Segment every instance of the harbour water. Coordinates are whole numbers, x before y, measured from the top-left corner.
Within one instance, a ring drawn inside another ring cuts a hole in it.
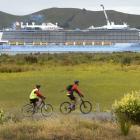
[[[71,46],[57,45],[41,46],[28,46],[30,45],[22,46],[14,46],[4,45],[0,45],[0,54],[11,54],[9,55],[21,54],[38,53],[66,53],[73,52],[92,53],[105,53],[122,52],[140,52],[140,44],[123,44],[116,44],[118,45],[108,46]]]

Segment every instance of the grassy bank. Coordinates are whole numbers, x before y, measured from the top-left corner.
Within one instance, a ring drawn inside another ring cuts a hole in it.
[[[98,122],[90,120],[81,119],[70,116],[68,117],[69,116],[65,117],[58,117],[54,119],[49,118],[48,120],[38,121],[27,121],[27,120],[16,123],[6,123],[2,126],[0,128],[0,140],[50,140],[77,140],[139,140],[140,134],[140,127],[136,126],[133,126],[129,135],[127,136],[123,136],[120,131],[117,124],[108,122]]]

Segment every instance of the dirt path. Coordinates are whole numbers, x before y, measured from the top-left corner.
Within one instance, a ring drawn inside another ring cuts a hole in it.
[[[36,114],[31,118],[28,119],[38,119],[36,120],[45,119],[51,119],[58,118],[62,116],[63,116],[70,117],[68,116],[84,119],[92,120],[107,121],[115,121],[115,117],[112,113],[108,112],[92,112],[88,114],[83,114],[79,112],[71,112],[71,113],[67,115],[63,115],[63,114],[57,112],[53,112],[53,114],[51,116],[47,117],[43,117],[40,113]]]

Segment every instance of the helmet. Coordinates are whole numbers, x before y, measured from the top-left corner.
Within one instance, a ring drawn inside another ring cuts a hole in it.
[[[74,83],[77,84],[79,83],[79,80],[75,80]]]
[[[36,87],[37,89],[41,87],[40,85],[36,85]]]

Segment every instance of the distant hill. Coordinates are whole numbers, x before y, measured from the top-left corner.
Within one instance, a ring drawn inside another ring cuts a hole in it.
[[[51,9],[42,10],[28,15],[22,16],[18,16],[9,14],[2,12],[0,12],[0,29],[12,26],[12,23],[16,21],[30,22],[34,21],[39,22],[49,22],[56,23],[56,22],[61,26],[68,29],[73,29],[78,28],[83,29],[88,27],[92,25],[97,26],[101,26],[106,24],[105,18],[103,12],[104,11],[91,11],[84,9],[66,8],[49,8]],[[125,22],[132,27],[135,27],[140,28],[140,15],[136,15],[128,14],[111,10],[110,9],[107,13],[110,20],[110,21],[114,21],[117,25],[118,24]]]

